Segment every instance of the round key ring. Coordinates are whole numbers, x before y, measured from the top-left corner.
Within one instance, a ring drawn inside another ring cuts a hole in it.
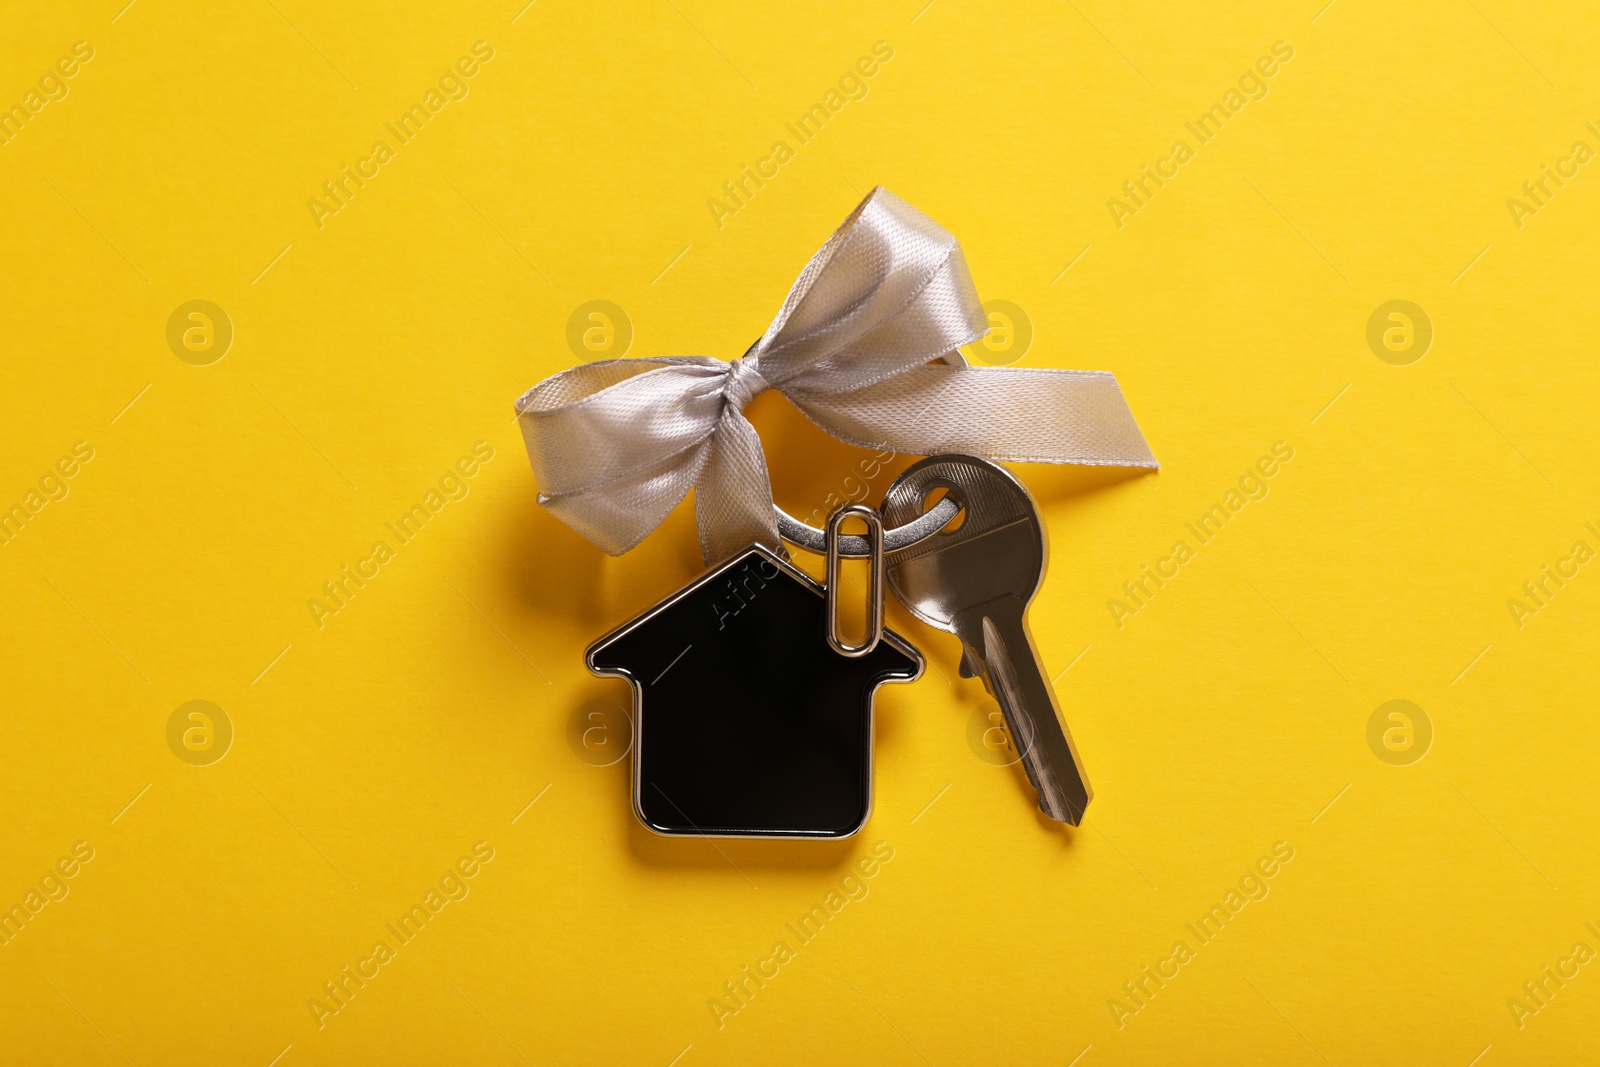
[[[948,494],[920,517],[894,529],[884,530],[880,519],[877,528],[881,536],[881,553],[890,554],[905,550],[938,532],[954,519],[961,509],[959,502]],[[775,505],[779,534],[785,541],[812,552],[825,555],[829,553],[829,534],[795,519]],[[839,534],[836,539],[835,551],[843,558],[870,558],[875,547],[867,535]],[[835,515],[854,508],[871,512],[875,518],[877,513],[860,505],[851,505]],[[834,524],[830,518],[830,531]]]
[[[961,504],[948,494],[920,517],[894,529],[882,530],[882,553],[891,554],[907,549],[938,532],[954,519],[961,510]],[[813,553],[824,555],[828,553],[828,534],[795,518],[775,504],[778,533],[783,540]],[[838,537],[838,554],[844,558],[857,559],[870,557],[874,547],[867,536],[844,534]],[[953,351],[931,362],[952,366],[968,366],[960,351]]]

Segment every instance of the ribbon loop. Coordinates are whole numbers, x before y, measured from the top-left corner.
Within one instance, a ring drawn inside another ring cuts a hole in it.
[[[855,445],[916,454],[959,452],[1012,461],[1157,467],[1113,376],[1107,372],[928,365],[987,333],[986,318],[956,238],[881,186],[868,195],[803,270],[768,330],[744,357],[731,363],[706,357],[665,357],[599,361],[553,375],[518,398],[516,409],[544,506],[608,553],[619,554],[639,543],[693,489],[704,558],[711,564],[756,541],[781,552],[765,458],[758,435],[742,412],[750,400],[771,387],[780,390],[825,432]]]

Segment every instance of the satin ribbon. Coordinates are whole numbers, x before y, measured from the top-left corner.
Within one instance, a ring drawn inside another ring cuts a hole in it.
[[[708,357],[665,357],[605,360],[577,367],[545,379],[517,400],[516,409],[544,507],[608,553],[625,553],[658,526],[693,486],[703,556],[710,565],[757,541],[781,552],[768,471],[759,437],[742,412],[749,400],[770,388],[780,391],[825,432],[854,445],[909,454],[966,453],[1000,460],[1155,468],[1157,463],[1109,372],[930,364],[985,335],[988,325],[957,240],[936,223],[880,186],[863,201],[804,268],[770,327],[742,358],[732,362]]]

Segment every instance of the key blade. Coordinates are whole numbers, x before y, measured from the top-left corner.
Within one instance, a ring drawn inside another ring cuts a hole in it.
[[[1053,820],[1076,826],[1080,824],[1093,793],[1073,744],[1062,723],[1051,686],[1038,670],[1037,658],[1019,613],[1014,620],[1006,618],[1011,613],[999,612],[981,616],[984,676],[1003,713],[1029,777],[1038,794],[1040,810]]]

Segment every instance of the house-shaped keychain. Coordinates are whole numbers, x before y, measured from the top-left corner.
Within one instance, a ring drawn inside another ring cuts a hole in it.
[[[625,676],[633,685],[635,718],[634,807],[641,822],[661,834],[839,838],[862,828],[871,807],[873,697],[880,683],[915,680],[923,671],[923,658],[907,641],[886,629],[873,652],[858,658],[843,657],[829,646],[824,588],[784,559],[755,544],[589,647],[585,660],[594,674]]]

